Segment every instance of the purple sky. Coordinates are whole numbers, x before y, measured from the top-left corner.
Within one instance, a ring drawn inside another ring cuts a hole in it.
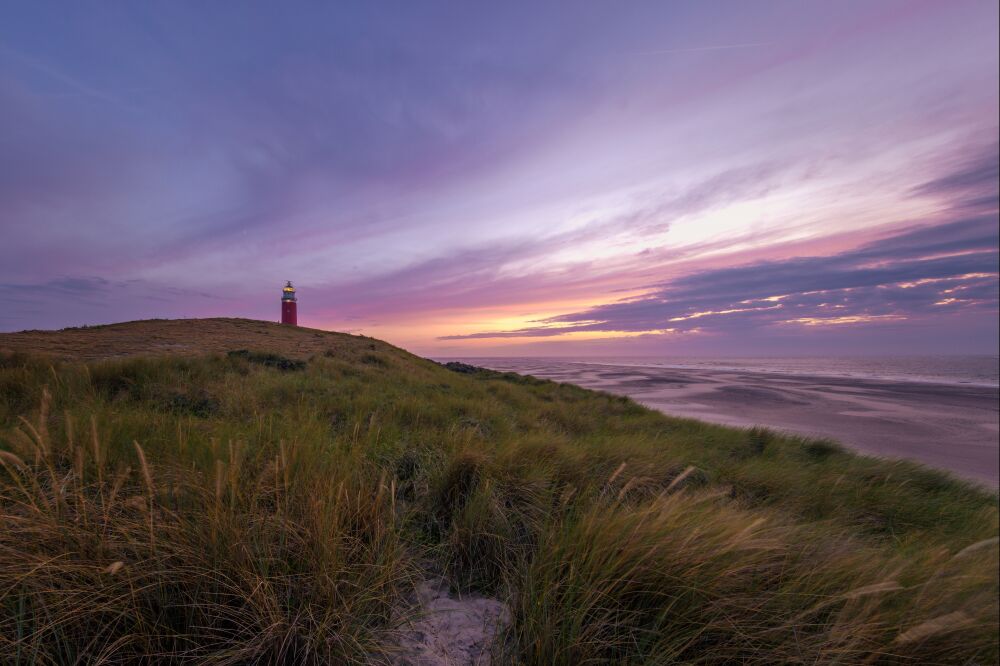
[[[58,327],[154,317],[231,316],[277,319],[282,281],[297,282],[301,324],[380,337],[420,353],[446,355],[997,353],[998,336],[998,15],[997,2],[816,2],[452,3],[40,2],[3,2],[0,16],[0,330]]]

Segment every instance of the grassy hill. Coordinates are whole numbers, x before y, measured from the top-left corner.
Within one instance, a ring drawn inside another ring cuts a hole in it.
[[[385,351],[392,348],[380,341],[345,334],[298,327],[283,326],[272,322],[229,318],[212,318],[192,320],[150,320],[71,328],[55,331],[30,331],[0,334],[0,350],[38,354],[76,360],[90,360],[134,356],[170,355],[175,356],[191,356],[241,349],[278,353],[294,359],[306,359],[313,355],[340,349],[357,349],[359,345],[370,343]]]
[[[444,367],[369,338],[241,319],[136,322],[72,330],[0,334],[0,662],[14,663],[124,662],[151,655],[159,663],[364,663],[392,649],[392,629],[415,584],[430,573],[446,576],[456,590],[490,595],[510,604],[511,622],[494,648],[496,663],[547,664],[622,663],[997,663],[997,496],[937,472],[908,463],[859,458],[834,445],[665,417],[622,398],[551,382],[457,365]]]

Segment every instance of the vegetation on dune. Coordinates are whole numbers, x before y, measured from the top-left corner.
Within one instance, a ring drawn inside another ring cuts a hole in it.
[[[459,365],[445,368],[374,340],[299,330],[312,355],[211,338],[208,354],[79,362],[19,354],[0,355],[0,662],[44,664],[146,659],[222,663],[361,663],[379,654],[400,603],[427,566],[459,585],[509,601],[513,622],[496,648],[498,663],[997,663],[997,496],[929,469],[851,455],[835,445],[668,418],[622,398],[546,381]]]

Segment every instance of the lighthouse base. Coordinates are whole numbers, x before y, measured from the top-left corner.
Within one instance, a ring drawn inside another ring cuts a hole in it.
[[[297,303],[293,301],[282,301],[281,318],[281,323],[290,325],[297,326]]]

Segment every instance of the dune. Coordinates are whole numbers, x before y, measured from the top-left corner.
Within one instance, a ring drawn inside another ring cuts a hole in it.
[[[829,441],[757,428],[736,428],[669,416],[612,393],[459,363],[441,365],[372,338],[246,320],[212,319],[138,322],[64,331],[0,334],[0,610],[0,661],[7,663],[141,662],[154,656],[159,663],[577,664],[582,663],[997,663],[997,494],[919,463],[859,456]],[[720,383],[729,405],[752,399],[790,408],[800,400],[772,387]],[[685,384],[685,378],[618,369],[601,381],[633,383],[654,392]]]

